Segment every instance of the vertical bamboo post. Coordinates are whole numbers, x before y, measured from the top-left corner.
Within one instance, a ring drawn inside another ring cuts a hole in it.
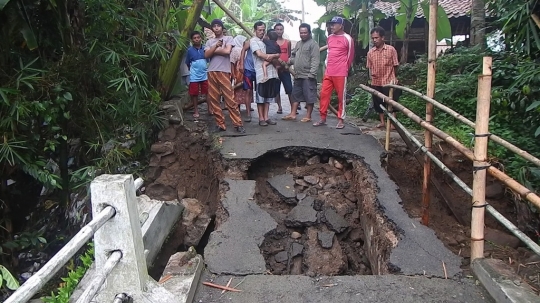
[[[390,143],[390,137],[391,125],[391,121],[389,117],[387,117],[386,124],[386,130],[385,145],[385,149],[387,152],[389,151]],[[393,100],[393,93],[394,89],[392,88],[390,88],[389,94],[389,98]],[[391,114],[393,113],[392,105],[388,104],[388,113]],[[388,158],[388,153],[387,155]]]
[[[434,99],[435,89],[436,65],[436,55],[437,39],[436,35],[438,0],[430,0],[429,19],[428,56],[427,92],[427,96]],[[431,159],[425,154],[424,159],[423,188],[422,205],[422,224],[427,226],[429,223],[430,188],[431,168]],[[430,124],[432,123],[434,114],[434,106],[430,103],[426,103],[426,122]],[[427,129],[424,134],[425,136],[425,141],[424,145],[430,153],[432,149],[432,143],[433,135]]]
[[[473,184],[471,230],[471,261],[480,258],[484,258],[484,220],[486,200],[485,199],[485,190],[487,169],[489,165],[487,158],[489,119],[491,93],[492,67],[492,57],[483,57],[483,71],[478,81],[477,106],[476,117],[474,154],[473,169]]]

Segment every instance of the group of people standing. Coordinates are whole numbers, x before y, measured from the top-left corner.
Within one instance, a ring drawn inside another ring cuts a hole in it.
[[[254,24],[254,35],[250,40],[241,35],[234,37],[224,35],[224,25],[221,20],[215,19],[210,24],[215,37],[208,39],[203,48],[201,35],[198,31],[191,34],[192,45],[188,50],[185,62],[190,71],[189,93],[194,105],[194,117],[198,118],[198,94],[206,94],[209,114],[214,115],[218,131],[226,131],[225,119],[221,105],[222,98],[236,132],[245,133],[244,122],[251,122],[251,104],[256,102],[260,126],[276,125],[276,121],[269,118],[269,108],[271,103],[278,103],[278,114],[283,113],[280,94],[282,84],[291,104],[291,112],[281,119],[286,120],[296,120],[301,101],[305,102],[306,115],[299,121],[311,122],[314,105],[318,98],[317,77],[320,61],[320,52],[318,43],[312,39],[310,24],[302,23],[299,27],[300,41],[292,48],[291,41],[283,38],[284,28],[279,22],[268,32],[265,24],[260,21]],[[329,23],[332,34],[327,38],[328,46],[327,66],[322,83],[320,98],[320,118],[312,126],[321,126],[326,124],[328,108],[333,91],[337,91],[338,101],[338,122],[335,128],[342,129],[346,115],[346,105],[347,77],[354,60],[354,41],[344,30],[344,18],[334,17]],[[392,46],[384,44],[384,29],[375,27],[371,33],[375,47],[368,52],[367,65],[371,73],[373,86],[384,93],[383,84],[396,83],[397,53]],[[240,111],[241,103],[246,106],[246,117],[242,121]],[[375,107],[383,101],[374,97]],[[291,75],[290,64],[294,67],[293,80]],[[384,126],[384,118],[380,121]]]

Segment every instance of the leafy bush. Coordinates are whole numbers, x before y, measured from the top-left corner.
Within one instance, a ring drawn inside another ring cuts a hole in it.
[[[94,253],[94,249],[92,243],[90,243],[88,248],[84,254],[79,257],[81,264],[75,268],[72,262],[69,267],[69,271],[66,277],[61,278],[62,282],[58,288],[56,294],[52,291],[51,296],[43,297],[42,299],[44,303],[68,303],[71,296],[76,287],[87,271],[93,263]]]

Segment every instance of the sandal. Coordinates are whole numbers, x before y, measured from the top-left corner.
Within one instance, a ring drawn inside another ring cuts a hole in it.
[[[289,115],[282,117],[282,120],[292,121],[296,120],[296,117],[288,116]]]
[[[312,125],[316,127],[320,126],[325,125],[326,125],[326,121],[321,120],[321,121],[316,122]]]
[[[376,128],[381,128],[385,127],[385,125],[381,123],[377,125]]]
[[[193,114],[194,119],[195,118],[199,118],[201,116],[198,114]]]
[[[309,118],[305,117],[306,118],[302,118],[300,121],[300,122],[304,122],[304,123],[313,121]]]
[[[343,123],[339,123],[336,125],[336,129],[343,129],[344,128],[344,124]]]

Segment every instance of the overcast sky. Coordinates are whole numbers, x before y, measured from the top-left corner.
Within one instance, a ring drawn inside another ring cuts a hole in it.
[[[319,6],[312,0],[304,0],[305,16],[305,22],[311,25],[312,29],[317,27],[316,23],[319,18],[326,12],[326,8],[323,6]],[[295,21],[293,26],[286,24],[285,27],[285,34],[292,40],[300,40],[298,28],[301,22],[299,21]],[[288,9],[302,11],[302,0],[283,0],[283,6]],[[301,19],[302,15],[300,14],[296,16]]]

